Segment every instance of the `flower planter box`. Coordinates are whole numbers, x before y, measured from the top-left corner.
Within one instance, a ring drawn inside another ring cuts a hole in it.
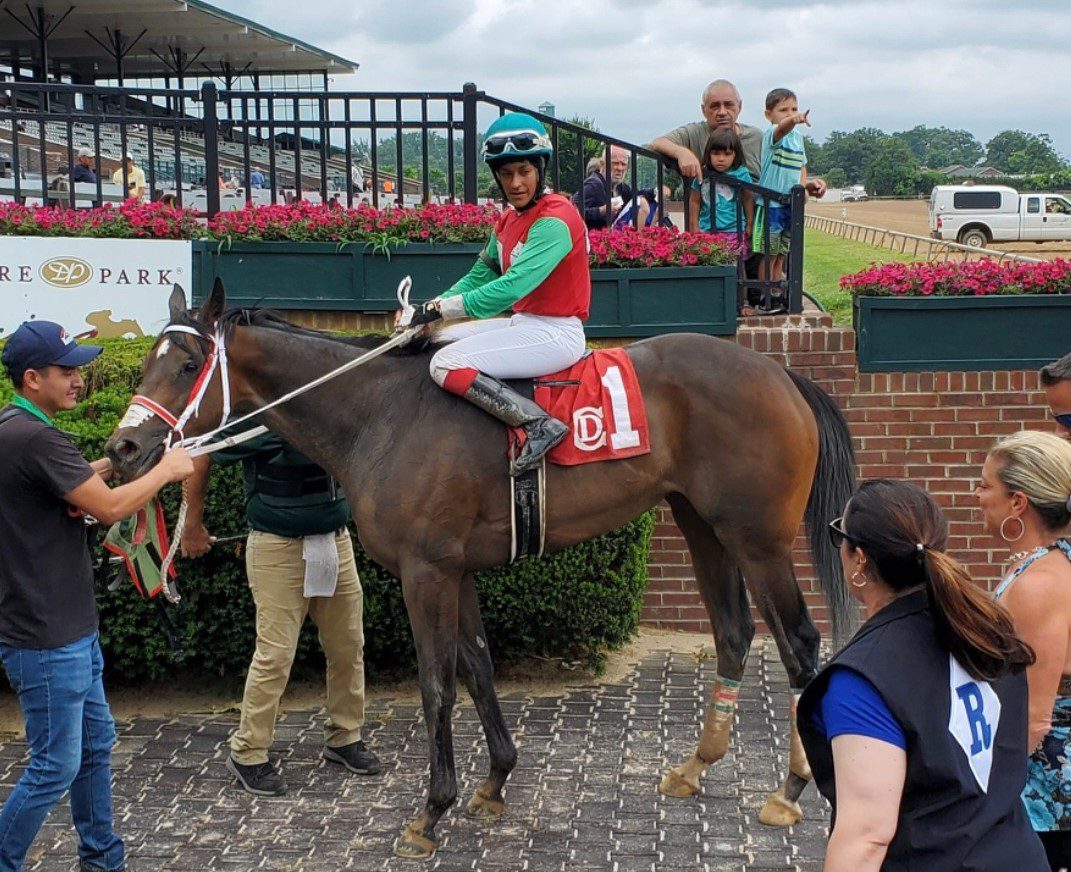
[[[714,335],[733,335],[736,330],[736,266],[714,266],[594,269],[591,274],[593,291],[590,319],[584,327],[588,337],[643,337],[675,332],[693,332]]]
[[[865,372],[898,371],[958,371],[1035,369],[1071,351],[1071,295],[1063,294],[905,297],[858,296],[853,305],[859,370]]]
[[[335,243],[309,242],[238,242],[226,247],[214,242],[193,243],[194,301],[200,301],[210,292],[216,276],[223,280],[230,304],[237,306],[258,306],[277,309],[360,311],[391,311],[398,308],[396,289],[402,278],[409,274],[413,279],[412,298],[415,302],[429,299],[467,273],[482,246],[475,244],[411,244],[392,250],[390,256],[373,253],[371,247],[357,243],[340,246]]]
[[[392,250],[389,257],[359,244],[276,242],[239,242],[226,247],[210,241],[193,243],[193,297],[196,304],[207,296],[217,275],[224,281],[230,305],[296,310],[382,312],[397,309],[396,286],[405,275],[413,277],[412,301],[424,301],[450,286],[469,270],[482,246],[475,244],[436,244],[412,243]],[[736,279],[734,266],[699,266],[638,269],[594,269],[592,313],[585,330],[590,337],[641,337],[670,332],[696,332],[718,335],[733,334],[736,327]]]

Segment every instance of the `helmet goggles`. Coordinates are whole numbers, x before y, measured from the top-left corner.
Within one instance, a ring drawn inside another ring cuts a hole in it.
[[[552,150],[552,143],[546,135],[536,131],[523,130],[500,133],[491,135],[484,141],[483,150],[485,159],[506,157],[516,155],[521,157],[539,154],[549,154]]]

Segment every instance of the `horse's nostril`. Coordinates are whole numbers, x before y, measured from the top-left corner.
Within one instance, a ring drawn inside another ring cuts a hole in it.
[[[120,461],[129,462],[136,458],[140,452],[138,444],[133,440],[124,438],[117,441],[112,448],[114,454]]]

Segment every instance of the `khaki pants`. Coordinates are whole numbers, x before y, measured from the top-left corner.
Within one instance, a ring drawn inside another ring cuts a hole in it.
[[[256,608],[256,648],[247,676],[238,729],[230,740],[234,760],[244,765],[256,765],[267,761],[280,701],[290,674],[302,624],[308,614],[317,627],[327,663],[327,721],[325,727],[325,743],[337,748],[359,740],[364,719],[365,697],[363,659],[363,595],[355,565],[351,540],[347,532],[338,533],[339,577],[333,597],[304,598],[303,540],[254,531],[248,537],[246,556],[247,575]]]

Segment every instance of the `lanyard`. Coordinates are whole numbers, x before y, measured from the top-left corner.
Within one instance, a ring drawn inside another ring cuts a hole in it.
[[[20,395],[16,394],[11,400],[11,404],[32,414],[40,419],[50,426],[54,426],[54,422],[41,410],[37,406],[27,399]]]

